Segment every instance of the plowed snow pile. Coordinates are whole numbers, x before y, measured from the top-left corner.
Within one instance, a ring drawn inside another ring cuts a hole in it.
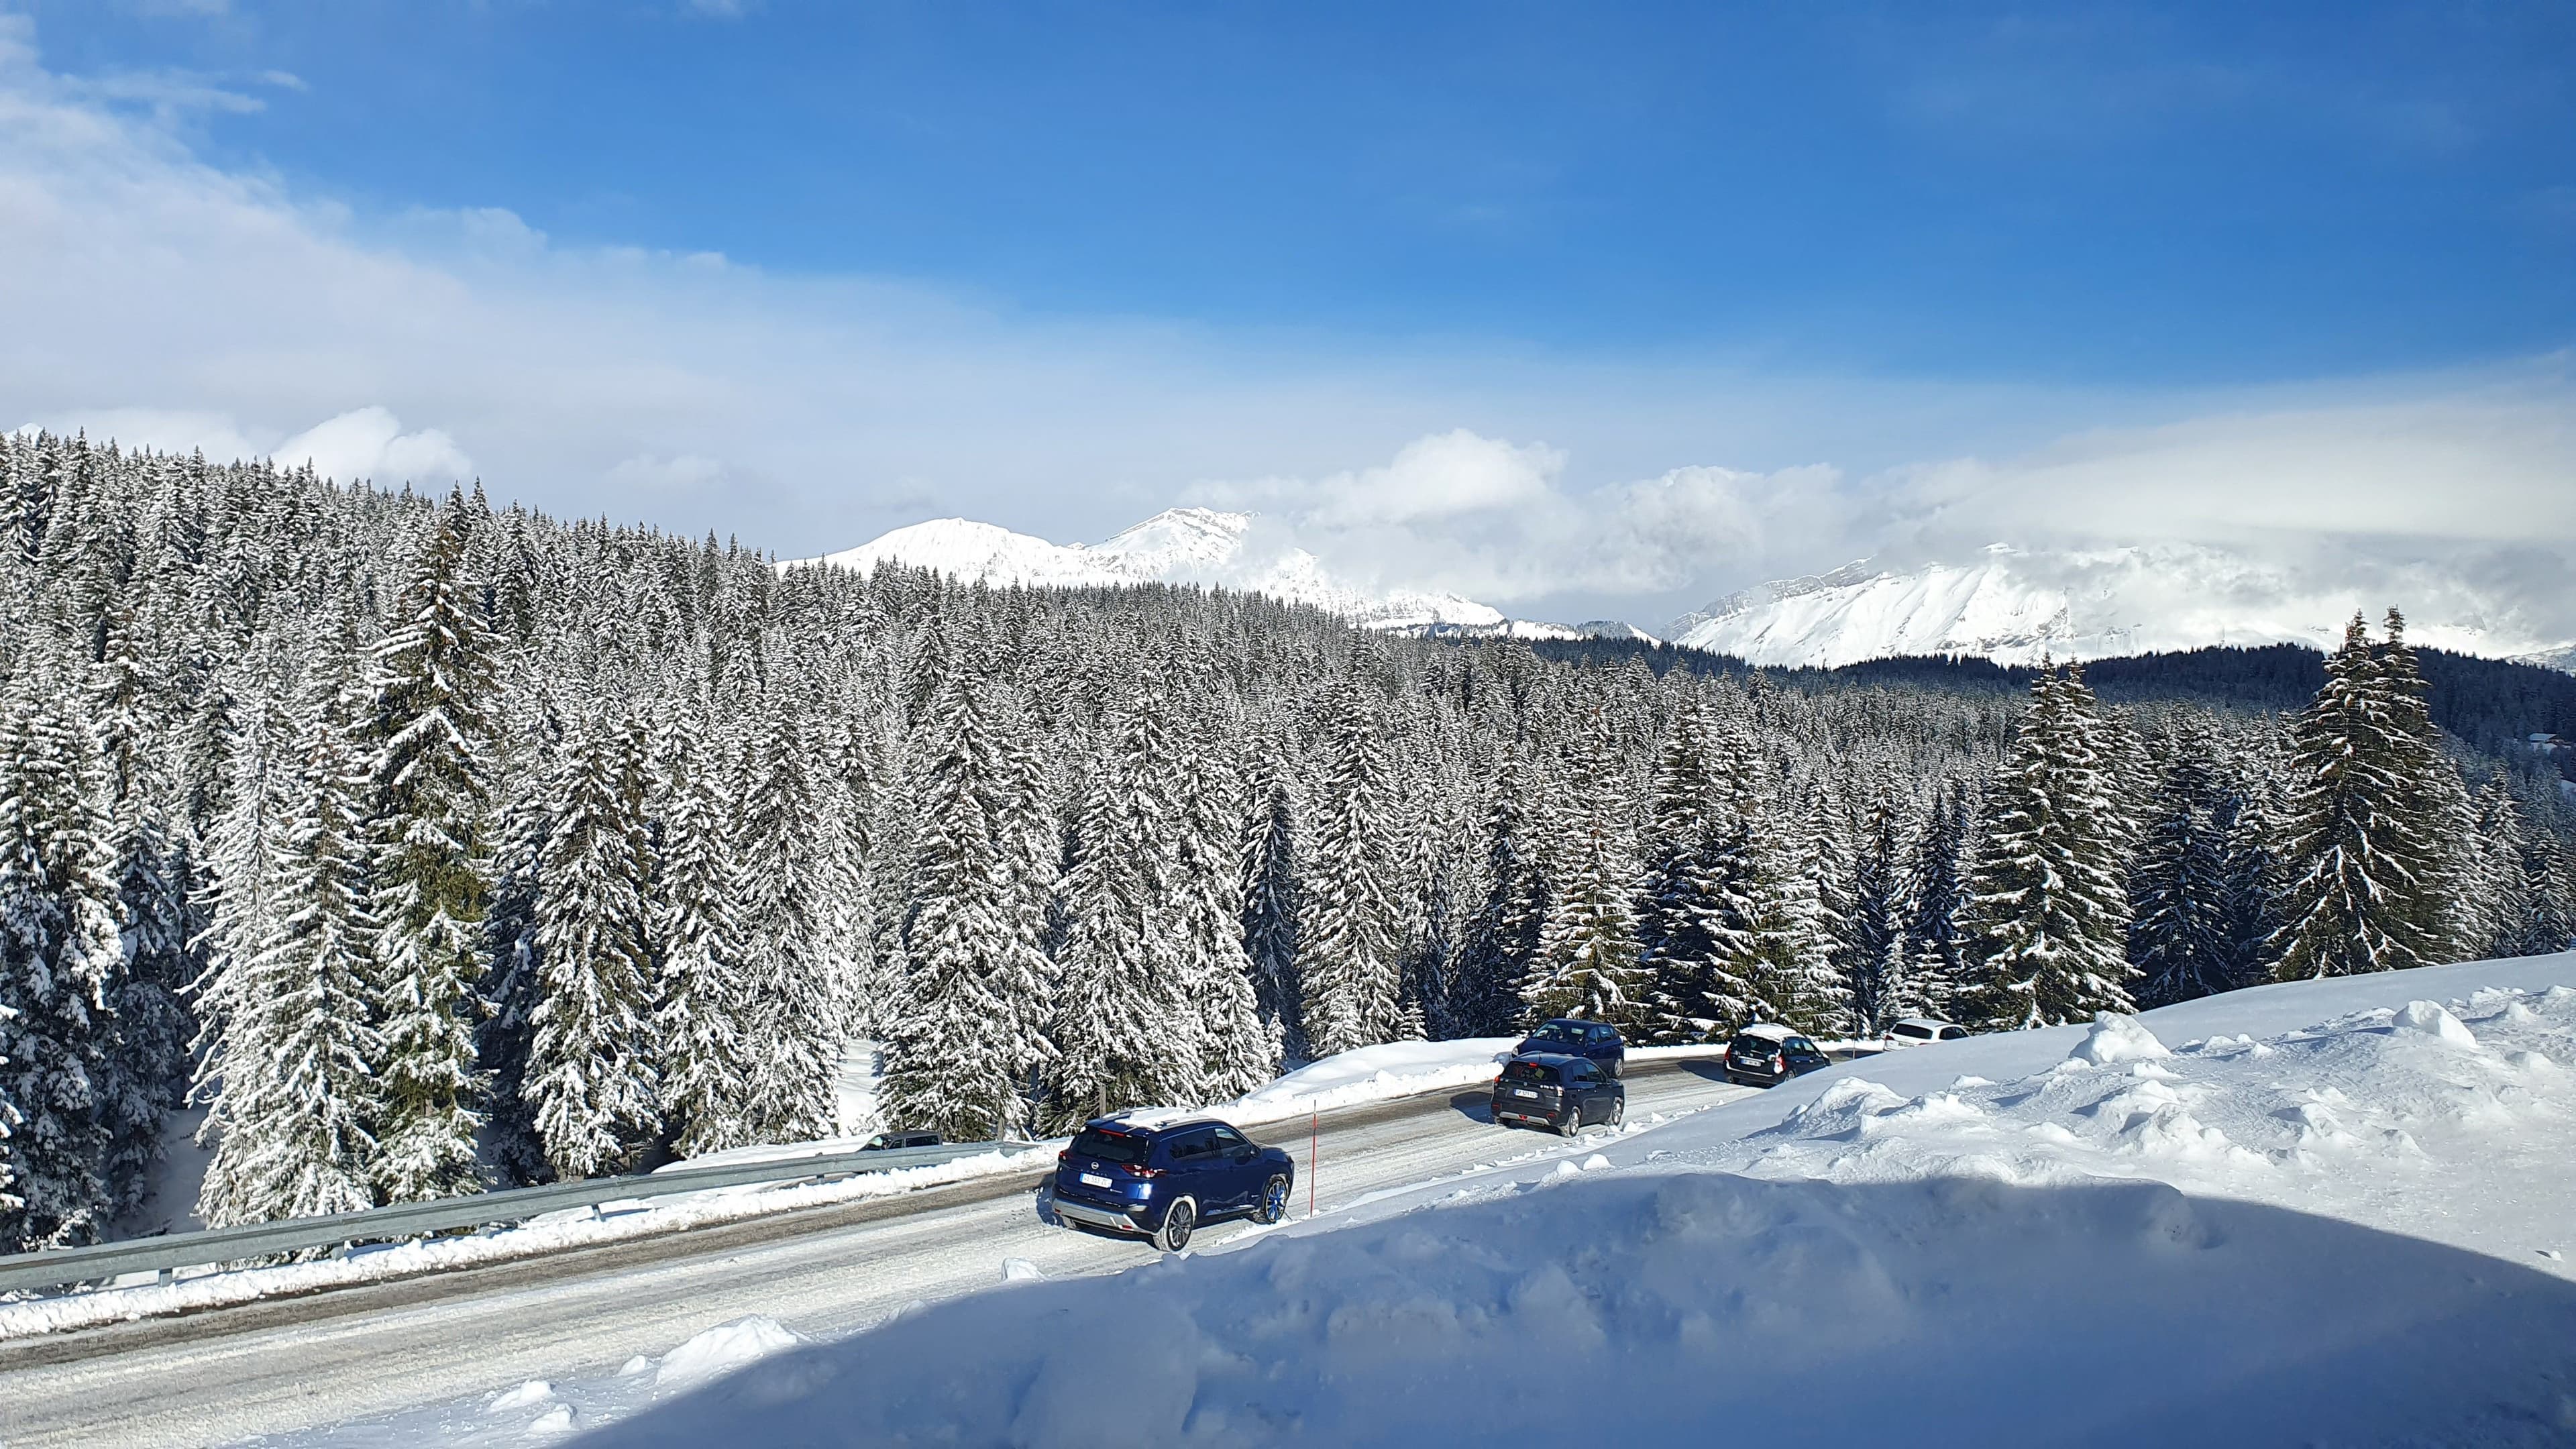
[[[845,1342],[784,1353],[598,1436],[597,1443],[1440,1444],[1547,1438],[2047,1444],[2570,1444],[2576,1429],[2576,955],[2248,991],[2130,1019],[1901,1051],[1614,1142],[1577,1172],[1547,1162],[1448,1182],[1406,1200],[1104,1279],[1039,1283],[925,1310]]]

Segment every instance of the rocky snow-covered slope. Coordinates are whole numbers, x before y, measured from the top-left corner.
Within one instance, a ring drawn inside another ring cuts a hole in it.
[[[936,520],[898,529],[865,544],[808,561],[860,570],[888,561],[1002,585],[1072,587],[1196,582],[1254,592],[1321,608],[1373,629],[1412,629],[1448,626],[1497,631],[1509,622],[1494,608],[1454,595],[1429,591],[1369,589],[1335,576],[1311,552],[1265,536],[1254,514],[1194,508],[1169,509],[1096,545],[1061,545],[992,525],[960,519]]]
[[[1776,667],[1832,667],[1897,655],[1979,656],[2011,665],[2225,645],[2296,643],[2330,648],[2356,608],[2374,619],[2392,601],[2407,609],[2416,642],[2474,655],[2546,658],[2552,643],[2463,583],[2421,578],[2382,584],[2306,584],[2284,571],[2223,550],[2187,544],[2059,553],[2023,553],[1998,544],[1972,565],[1935,564],[1901,573],[1861,560],[1826,574],[1774,582],[1729,596],[1671,624],[1666,635],[1678,643]]]

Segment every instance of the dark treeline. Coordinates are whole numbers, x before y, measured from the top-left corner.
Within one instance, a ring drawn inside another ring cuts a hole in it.
[[[2241,711],[2279,713],[2303,707],[2325,683],[2325,657],[2302,645],[2220,646],[2100,660],[2088,666],[2085,680],[2104,703],[2144,705],[2185,702]],[[2576,739],[2576,675],[2531,664],[2417,649],[2433,723],[2473,751],[2505,755],[2535,732]],[[1775,686],[1816,693],[1873,688],[1905,688],[2018,695],[2029,691],[2040,670],[1972,658],[1912,656],[1865,661],[1832,669],[1769,669],[1761,672]],[[1750,675],[1756,668],[1739,658],[1623,640],[1540,641],[1533,646],[1542,657],[1602,668],[1641,659],[1659,671],[1679,667],[1706,674]]]
[[[0,1247],[81,1242],[135,1202],[183,1093],[209,1104],[204,1212],[217,1223],[350,1208],[833,1131],[835,1063],[855,1038],[886,1043],[888,1117],[966,1137],[1053,1129],[1118,1105],[1223,1100],[1300,1059],[1413,1036],[1490,1035],[1563,1011],[1618,1021],[1635,1040],[1699,1040],[1760,1017],[1843,1036],[1924,1011],[1998,1028],[2079,1019],[2261,980],[2565,946],[2570,935],[2569,810],[2537,756],[2480,753],[2437,736],[2403,640],[2354,635],[2295,718],[2147,699],[2112,707],[2073,671],[2024,676],[2026,695],[1899,684],[1793,689],[1747,674],[1546,659],[1526,646],[1385,639],[1265,598],[1194,589],[990,590],[911,570],[782,570],[750,550],[507,508],[337,486],[308,474],[20,436],[0,452]]]

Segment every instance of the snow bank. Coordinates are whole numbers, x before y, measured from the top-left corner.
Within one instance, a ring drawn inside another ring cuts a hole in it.
[[[788,1352],[598,1435],[600,1445],[826,1442],[1364,1444],[1492,1442],[1578,1408],[1587,1438],[1695,1440],[1748,1423],[1786,1425],[1797,1442],[1905,1435],[1984,1445],[2345,1442],[2564,1443],[2576,1430],[2576,1277],[2576,1070],[2576,955],[2248,991],[2126,1020],[1908,1049],[1615,1140],[1582,1162],[1531,1163],[1104,1279],[1031,1283],[921,1311],[841,1344]]]
[[[1490,1083],[1520,1037],[1495,1037],[1432,1042],[1399,1042],[1357,1049],[1314,1062],[1232,1102],[1207,1109],[1210,1113],[1240,1125],[1281,1120],[1314,1112],[1389,1100],[1441,1088]]]
[[[753,1316],[702,1331],[660,1358],[654,1372],[654,1385],[663,1389],[693,1384],[804,1343],[804,1339],[764,1316]]]
[[[519,1258],[780,1212],[900,1193],[992,1175],[1027,1172],[1052,1163],[1056,1147],[1042,1145],[984,1153],[943,1163],[878,1172],[834,1182],[721,1189],[603,1206],[597,1217],[579,1208],[484,1233],[361,1248],[342,1258],[228,1271],[210,1270],[171,1282],[0,1302],[0,1340],[204,1309]],[[797,1144],[787,1155],[814,1144]]]

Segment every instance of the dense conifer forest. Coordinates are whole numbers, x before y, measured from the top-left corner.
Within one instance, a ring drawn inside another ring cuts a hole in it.
[[[0,1250],[91,1240],[136,1200],[182,1100],[209,1103],[204,1214],[224,1224],[630,1168],[662,1156],[829,1134],[835,1062],[854,1038],[885,1042],[888,1117],[965,1138],[1053,1131],[1108,1107],[1230,1098],[1299,1059],[1405,1037],[1494,1034],[1561,1012],[1616,1021],[1634,1041],[1698,1041],[1760,1017],[1839,1037],[1924,1012],[2001,1030],[2153,1005],[2264,980],[2564,948],[2576,934],[2575,824],[2552,762],[2521,742],[2563,717],[2555,686],[2416,655],[2394,615],[2328,657],[2252,650],[2160,693],[2133,660],[1959,682],[1920,660],[1830,676],[1766,676],[1673,652],[1388,639],[1265,598],[1184,588],[1000,591],[910,570],[783,569],[742,547],[276,471],[17,435],[0,454]]]

